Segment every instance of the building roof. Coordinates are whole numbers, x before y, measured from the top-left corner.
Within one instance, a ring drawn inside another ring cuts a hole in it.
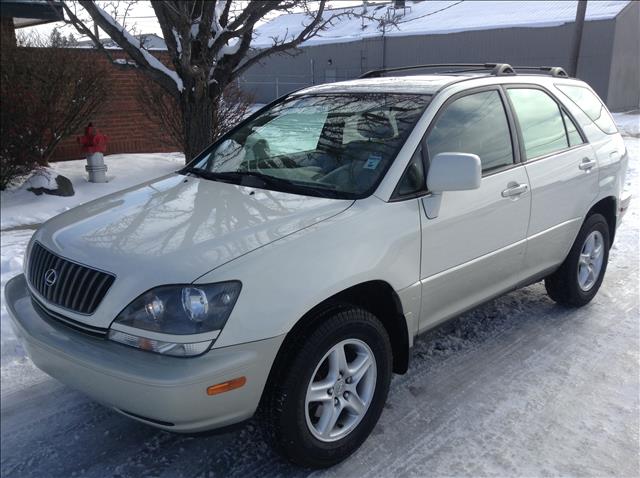
[[[167,49],[166,44],[163,38],[153,33],[143,34],[134,35],[141,43],[144,48],[151,51],[157,50],[158,51],[166,51]],[[103,46],[108,49],[122,49],[110,38],[104,38],[100,40]],[[74,47],[81,48],[94,48],[93,40],[83,40],[78,42]]]
[[[526,1],[488,1],[431,0],[427,1],[407,1],[405,9],[393,9],[393,3],[375,4],[350,8],[360,13],[367,7],[367,14],[379,18],[388,15],[400,15],[397,26],[391,25],[387,27],[386,36],[404,36],[442,34],[466,31],[522,27],[536,28],[558,26],[575,21],[577,1],[573,0],[564,1],[550,0]],[[301,46],[308,46],[355,41],[367,38],[383,36],[378,21],[343,17],[325,32],[305,42]],[[270,46],[276,37],[280,40],[294,38],[310,20],[303,12],[279,16],[257,28],[252,46],[262,48]],[[624,7],[629,4],[631,0],[614,0],[610,1],[590,0],[587,2],[586,21],[606,20],[616,17]],[[347,8],[330,10],[326,13],[339,13]]]
[[[15,28],[19,28],[53,22],[60,20],[62,13],[62,4],[58,0],[50,3],[46,0],[2,0],[0,3],[0,16],[5,17],[11,17]]]
[[[577,0],[563,0],[509,1],[503,0],[425,0],[419,1],[406,1],[406,9],[393,9],[393,3],[369,4],[366,12],[377,20],[365,20],[361,18],[342,18],[326,31],[302,44],[308,46],[356,41],[361,39],[383,36],[377,19],[387,15],[400,15],[397,25],[388,25],[385,36],[407,36],[451,33],[465,31],[523,27],[536,28],[558,26],[575,21]],[[255,48],[271,47],[274,38],[289,39],[298,34],[309,21],[309,17],[302,13],[282,14],[256,28],[251,46]],[[588,0],[585,21],[607,20],[616,17],[632,0]],[[137,35],[147,50],[168,50],[162,37],[152,33]],[[326,10],[328,15],[351,9],[361,13],[364,7],[356,7]],[[106,48],[120,49],[110,38],[102,41]],[[78,47],[93,48],[93,43],[89,40],[78,42]]]

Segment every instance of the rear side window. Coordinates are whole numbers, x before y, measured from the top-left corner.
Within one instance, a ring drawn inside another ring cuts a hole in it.
[[[555,85],[561,91],[587,115],[602,131],[608,134],[613,134],[618,131],[611,116],[600,100],[592,91],[585,87],[573,85]]]
[[[522,133],[525,151],[527,159],[531,159],[553,153],[567,148],[569,144],[561,112],[555,100],[541,90],[524,88],[508,89],[508,95],[513,107]]]
[[[562,114],[567,132],[567,136],[569,141],[569,146],[574,146],[579,145],[584,143],[583,139],[578,131],[576,126],[572,119],[569,117],[565,111],[562,111]]]
[[[481,160],[483,173],[513,164],[513,153],[509,128],[503,103],[498,91],[492,90],[467,95],[457,99],[449,104],[438,118],[426,141],[429,158],[443,152],[458,152],[478,155]]]

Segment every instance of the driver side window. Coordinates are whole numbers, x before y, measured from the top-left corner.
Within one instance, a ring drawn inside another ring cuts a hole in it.
[[[429,159],[442,152],[453,152],[475,154],[480,157],[483,173],[502,168],[514,164],[514,158],[509,127],[504,106],[498,90],[491,90],[471,94],[459,98],[448,104],[438,117],[426,141]]]

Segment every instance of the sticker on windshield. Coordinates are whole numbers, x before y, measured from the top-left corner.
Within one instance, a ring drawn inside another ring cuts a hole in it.
[[[364,169],[376,169],[381,161],[382,161],[382,156],[378,153],[372,153],[367,160],[363,166]]]

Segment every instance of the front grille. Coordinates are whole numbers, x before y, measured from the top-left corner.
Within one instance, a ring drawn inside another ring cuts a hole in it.
[[[27,276],[30,284],[46,301],[71,311],[87,315],[93,313],[104,297],[115,279],[112,274],[87,267],[59,256],[53,253],[37,242],[33,246],[29,257],[28,272]]]

